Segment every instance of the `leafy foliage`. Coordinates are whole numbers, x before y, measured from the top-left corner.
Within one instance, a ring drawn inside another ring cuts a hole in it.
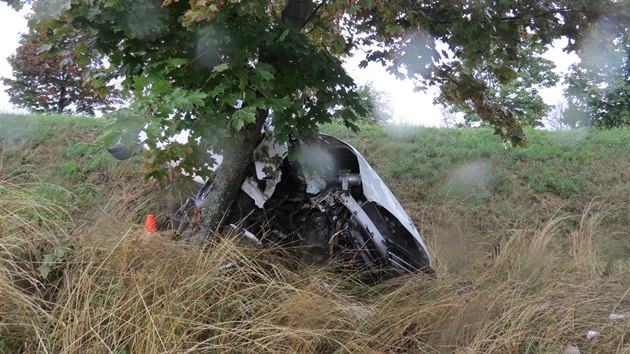
[[[506,1],[464,1],[460,2],[442,1],[428,3],[411,1],[384,2],[374,1],[374,7],[360,11],[357,28],[370,34],[367,40],[359,40],[361,44],[372,45],[376,39],[381,39],[382,46],[368,51],[366,60],[377,61],[389,66],[391,71],[403,77],[415,78],[421,86],[438,85],[441,89],[441,100],[460,106],[466,106],[483,120],[495,127],[496,133],[518,145],[524,145],[526,141],[516,116],[496,101],[491,92],[488,82],[508,83],[518,76],[517,72],[528,72],[535,61],[527,60],[521,49],[528,43],[539,48],[551,43],[554,38],[566,36],[572,40],[566,50],[575,50],[589,25],[600,17],[621,18],[620,23],[627,23],[627,1],[543,1],[529,0],[516,2]],[[487,74],[492,80],[480,78],[479,73]],[[439,49],[438,43],[447,44],[445,50]]]
[[[580,63],[574,64],[566,78],[568,85],[566,92],[569,97],[569,105],[565,115],[576,127],[583,127],[589,125],[605,127],[630,126],[630,30],[626,27],[620,36],[615,36],[609,27],[594,31],[592,36],[584,47],[583,59]],[[599,26],[606,27],[606,23]]]
[[[566,115],[568,104],[565,100],[559,100],[553,107],[545,118],[544,125],[552,130],[564,130],[577,129],[576,122],[571,120],[568,115]]]
[[[527,126],[542,126],[542,118],[549,112],[550,108],[539,94],[541,88],[551,87],[557,83],[559,78],[553,71],[555,63],[542,57],[545,47],[540,45],[533,35],[517,49],[521,58],[518,63],[514,66],[514,70],[492,63],[486,63],[482,69],[477,70],[475,76],[483,80],[488,85],[488,94],[493,100],[513,113],[520,125]],[[483,121],[468,104],[455,104],[450,107],[456,111],[460,110],[464,112],[464,124],[469,126],[474,122]],[[438,102],[449,104],[438,97]]]
[[[358,85],[357,92],[359,96],[360,104],[365,110],[364,114],[358,116],[356,122],[364,124],[373,124],[391,122],[394,118],[394,114],[390,96],[385,92],[377,89],[372,81],[367,83],[359,86]]]
[[[81,37],[66,38],[52,45],[49,38],[43,33],[32,33],[24,36],[15,54],[8,58],[8,62],[12,66],[15,79],[4,78],[3,83],[8,86],[7,92],[11,102],[19,107],[28,109],[32,112],[79,113],[94,115],[97,110],[103,112],[111,111],[119,100],[120,92],[108,83],[108,76],[101,67],[102,56],[88,49]],[[81,57],[77,55],[78,51],[82,51]]]
[[[109,1],[75,5],[64,20],[93,35],[94,47],[109,56],[112,70],[124,76],[123,85],[128,94],[136,98],[130,110],[117,112],[118,124],[112,127],[112,143],[119,131],[127,131],[127,139],[134,139],[140,127],[147,132],[146,142],[156,155],[150,162],[151,176],[159,176],[164,162],[172,160],[180,161],[180,169],[204,176],[210,173],[208,166],[214,164],[206,150],[219,151],[248,125],[255,122],[259,110],[274,109],[274,126],[279,136],[309,134],[318,124],[332,120],[331,110],[339,105],[345,107],[336,113],[349,124],[363,109],[359,104],[352,80],[343,70],[340,61],[321,48],[310,43],[304,35],[283,22],[269,9],[267,1],[250,1],[246,3],[208,2],[204,6],[179,2],[161,4],[155,1]],[[171,144],[163,150],[156,147],[170,141],[170,136],[183,131],[188,131],[189,143]],[[238,100],[245,102],[241,109],[234,108]]]

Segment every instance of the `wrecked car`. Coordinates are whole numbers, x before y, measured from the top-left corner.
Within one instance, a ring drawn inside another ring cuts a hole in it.
[[[235,205],[225,223],[237,233],[258,245],[285,245],[297,249],[302,259],[311,263],[333,262],[336,268],[360,271],[370,275],[371,279],[384,279],[419,271],[429,274],[433,273],[427,247],[416,227],[397,199],[361,154],[351,145],[330,135],[320,133],[311,138],[299,141],[293,138],[282,144],[276,142],[272,134],[266,134],[253,153],[253,160],[248,169]],[[174,226],[183,226],[185,217],[190,215],[191,208],[200,208],[204,199],[212,190],[212,180],[207,180],[194,197],[180,204],[171,214]],[[119,145],[108,150],[118,159],[125,159],[131,156],[129,149]]]

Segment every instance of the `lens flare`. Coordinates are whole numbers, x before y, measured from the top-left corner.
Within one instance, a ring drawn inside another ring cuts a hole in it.
[[[226,49],[226,43],[229,43],[229,38],[226,33],[216,26],[212,25],[209,25],[198,32],[195,45],[195,55],[196,53],[194,64],[204,68],[212,68],[222,62],[222,53],[225,53]]]
[[[490,191],[493,190],[492,167],[490,163],[483,161],[475,161],[464,164],[451,173],[444,187],[447,194],[457,196],[467,196]]]
[[[166,28],[163,18],[166,14],[166,10],[161,7],[161,1],[145,0],[138,0],[131,3],[130,8],[125,18],[126,30],[130,33],[131,37],[148,40],[156,39]]]

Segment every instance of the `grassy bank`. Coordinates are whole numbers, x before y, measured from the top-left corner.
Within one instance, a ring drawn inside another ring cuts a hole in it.
[[[0,352],[49,352],[53,353],[248,352],[375,353],[388,352],[560,352],[575,344],[584,352],[630,352],[630,320],[609,320],[610,313],[630,314],[630,131],[527,132],[531,143],[527,149],[506,148],[489,130],[364,127],[362,133],[353,137],[340,127],[329,126],[324,129],[353,143],[378,171],[419,226],[429,244],[438,277],[430,280],[415,274],[371,287],[360,285],[326,269],[290,266],[277,250],[252,250],[223,241],[204,253],[171,240],[164,211],[170,197],[157,185],[142,182],[141,160],[115,161],[94,142],[105,124],[102,120],[0,115],[1,166],[0,177]],[[143,216],[155,211],[163,224],[157,238],[143,240]],[[241,266],[221,271],[221,265],[241,259]],[[601,333],[593,339],[585,338],[588,330]]]

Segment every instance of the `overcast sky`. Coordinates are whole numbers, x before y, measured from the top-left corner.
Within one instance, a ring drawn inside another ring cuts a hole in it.
[[[26,32],[27,26],[27,22],[24,17],[24,13],[18,13],[15,11],[4,2],[0,2],[0,25],[2,29],[2,38],[0,42],[0,77],[10,77],[12,74],[11,66],[7,62],[7,57],[14,53],[19,41],[20,33]],[[9,112],[15,110],[9,102],[9,98],[5,91],[5,86],[0,83],[0,112]]]
[[[413,83],[407,80],[401,81],[388,74],[382,66],[373,63],[363,70],[358,67],[359,59],[350,58],[345,65],[346,69],[359,85],[371,82],[379,90],[389,95],[397,122],[417,125],[438,126],[441,120],[440,109],[432,103],[434,91],[427,93],[421,93],[415,92]],[[24,17],[25,12],[17,13],[3,1],[0,5],[0,21],[3,37],[0,43],[0,77],[6,77],[11,76],[11,67],[5,59],[14,53],[19,41],[20,34],[27,31],[27,23]],[[558,73],[566,72],[569,65],[577,60],[576,55],[568,56],[561,51],[562,43],[558,41],[554,47],[544,56],[556,62]],[[562,98],[562,88],[560,86],[544,90],[542,96],[548,104],[554,105]],[[5,91],[5,86],[0,83],[0,112],[11,112],[16,110],[9,102],[8,97]]]

